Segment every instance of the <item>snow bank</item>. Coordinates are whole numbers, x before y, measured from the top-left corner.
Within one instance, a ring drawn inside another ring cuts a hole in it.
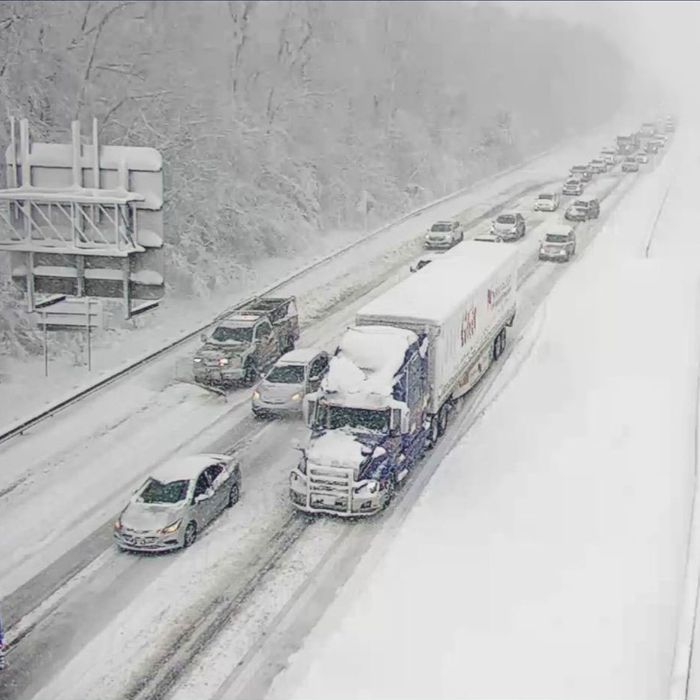
[[[539,337],[521,368],[458,447],[445,460],[375,568],[377,543],[283,674],[276,679],[268,697],[305,700],[318,698],[403,700],[431,698],[656,698],[665,696],[672,660],[693,480],[697,345],[697,281],[657,262],[609,257],[603,244],[563,277],[548,299]],[[601,234],[610,238],[620,231],[613,229]]]

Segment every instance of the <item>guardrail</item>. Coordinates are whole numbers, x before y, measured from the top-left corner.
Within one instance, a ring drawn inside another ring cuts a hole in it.
[[[47,408],[27,419],[16,423],[0,432],[0,444],[22,434],[44,420],[114,383],[195,337],[217,322],[242,306],[262,296],[270,294],[321,266],[339,257],[389,229],[407,221],[440,205],[464,195],[476,187],[485,185],[520,169],[550,154],[562,146],[561,142],[503,170],[480,179],[463,188],[417,208],[406,214],[394,219],[345,246],[288,275],[281,280],[220,312],[205,324],[200,325],[149,353],[70,395],[53,403]]]

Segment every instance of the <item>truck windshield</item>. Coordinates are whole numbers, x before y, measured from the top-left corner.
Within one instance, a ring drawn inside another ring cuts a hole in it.
[[[335,406],[330,406],[328,409],[328,428],[333,429],[337,429],[345,427],[366,429],[372,431],[386,433],[389,429],[389,412],[386,410],[374,410],[351,408]]]
[[[266,380],[273,383],[296,384],[301,384],[304,380],[304,365],[283,365],[274,367],[266,377]]]
[[[217,342],[250,342],[252,339],[252,327],[235,327],[221,326],[216,328],[211,337],[211,339]]]

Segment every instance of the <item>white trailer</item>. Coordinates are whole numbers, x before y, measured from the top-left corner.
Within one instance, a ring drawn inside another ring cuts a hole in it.
[[[466,393],[484,373],[492,361],[502,355],[506,340],[505,327],[512,324],[516,309],[518,251],[512,246],[471,242],[459,243],[459,254],[447,254],[404,280],[365,306],[356,314],[356,325],[393,326],[427,335],[429,352],[429,382],[428,411],[431,416],[431,433],[436,437],[443,432],[447,421],[447,410],[451,401]]]

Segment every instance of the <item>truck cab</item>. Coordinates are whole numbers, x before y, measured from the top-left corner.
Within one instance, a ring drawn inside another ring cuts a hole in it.
[[[352,326],[346,332],[332,360],[319,392],[308,396],[304,406],[305,419],[311,430],[307,447],[301,450],[300,464],[290,473],[290,495],[293,505],[300,510],[349,516],[370,515],[386,507],[391,501],[397,485],[425,450],[427,434],[425,423],[426,357],[421,355],[421,339],[413,332],[399,328],[376,326]]]

